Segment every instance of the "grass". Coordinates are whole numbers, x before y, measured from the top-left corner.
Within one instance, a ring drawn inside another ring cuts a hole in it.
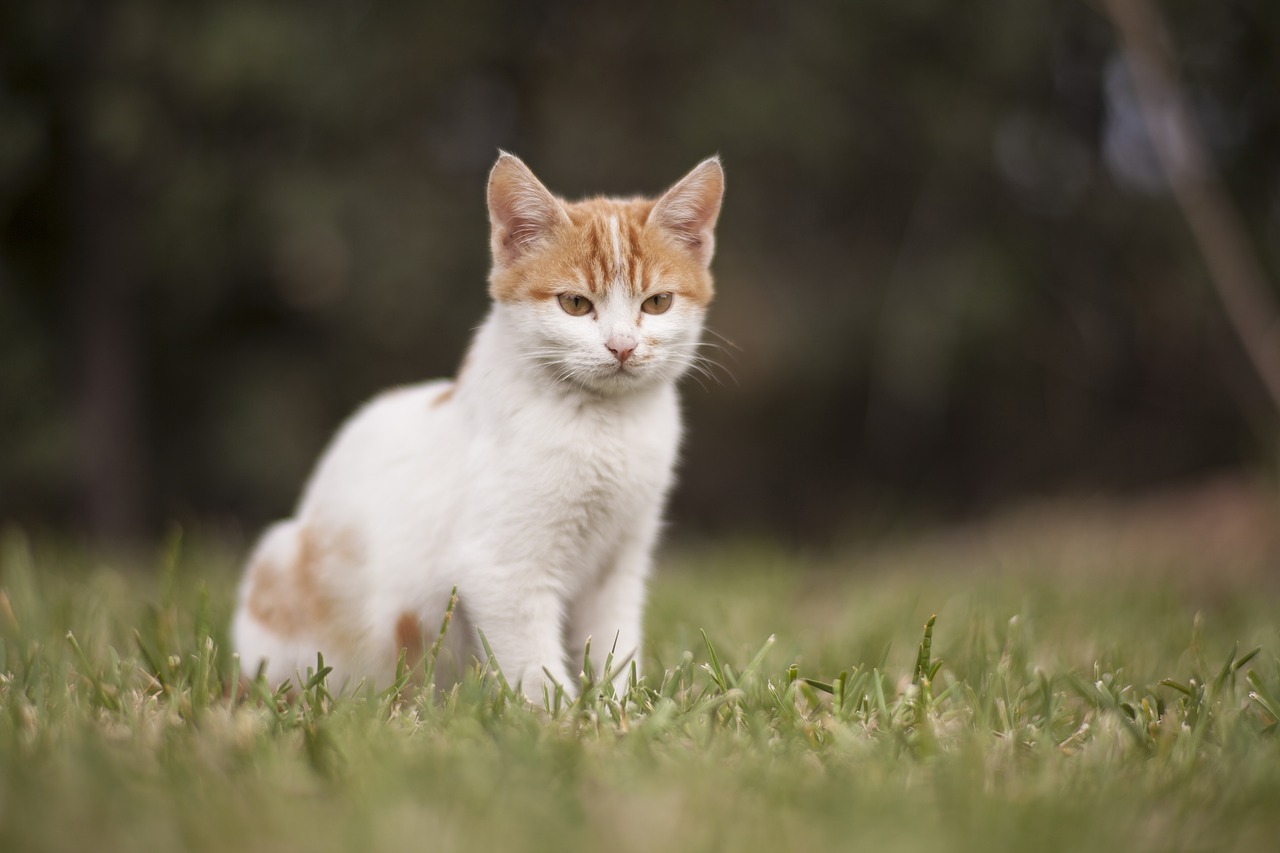
[[[1280,591],[1274,502],[1244,534],[1175,507],[1151,513],[1054,507],[963,530],[809,558],[758,543],[687,548],[666,557],[652,590],[645,678],[622,697],[587,677],[583,697],[550,715],[517,702],[493,671],[478,666],[449,694],[412,688],[333,697],[315,672],[291,702],[260,685],[241,696],[225,639],[236,569],[236,550],[172,539],[153,565],[100,563],[85,553],[37,544],[11,528],[0,549],[0,850],[681,850],[1263,850],[1280,838]]]

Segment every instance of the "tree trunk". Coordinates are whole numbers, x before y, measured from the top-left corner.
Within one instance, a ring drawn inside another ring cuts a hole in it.
[[[136,208],[127,176],[94,136],[95,88],[111,71],[104,67],[102,45],[109,40],[113,3],[88,4],[69,43],[66,131],[67,184],[66,195],[70,225],[64,287],[67,294],[78,369],[79,419],[82,459],[80,485],[82,513],[93,537],[118,545],[137,541],[144,531],[144,487],[138,315],[138,276],[134,243]]]

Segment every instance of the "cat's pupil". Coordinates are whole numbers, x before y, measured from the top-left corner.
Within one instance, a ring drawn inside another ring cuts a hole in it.
[[[672,300],[672,295],[669,293],[659,293],[647,298],[642,305],[642,312],[649,314],[659,314],[663,313],[670,307]]]
[[[562,309],[567,313],[573,316],[584,316],[590,312],[593,306],[589,300],[581,296],[572,294],[562,294],[558,296],[558,301]]]

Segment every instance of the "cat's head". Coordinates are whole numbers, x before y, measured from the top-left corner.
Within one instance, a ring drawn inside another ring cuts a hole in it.
[[[616,393],[678,378],[696,361],[704,314],[714,292],[708,267],[714,250],[714,230],[724,189],[724,174],[718,158],[706,159],[659,198],[594,198],[570,204],[551,194],[519,158],[503,152],[489,175],[488,193],[493,261],[489,293],[511,319],[519,355],[558,380],[603,393]]]

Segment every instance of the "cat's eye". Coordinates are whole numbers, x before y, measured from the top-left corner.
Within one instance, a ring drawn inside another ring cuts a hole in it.
[[[565,312],[573,316],[583,316],[589,313],[593,310],[593,305],[587,298],[574,294],[560,294],[558,297],[559,304]]]
[[[645,299],[640,309],[645,313],[653,315],[661,314],[667,311],[670,307],[672,303],[672,294],[668,292],[655,294]]]

